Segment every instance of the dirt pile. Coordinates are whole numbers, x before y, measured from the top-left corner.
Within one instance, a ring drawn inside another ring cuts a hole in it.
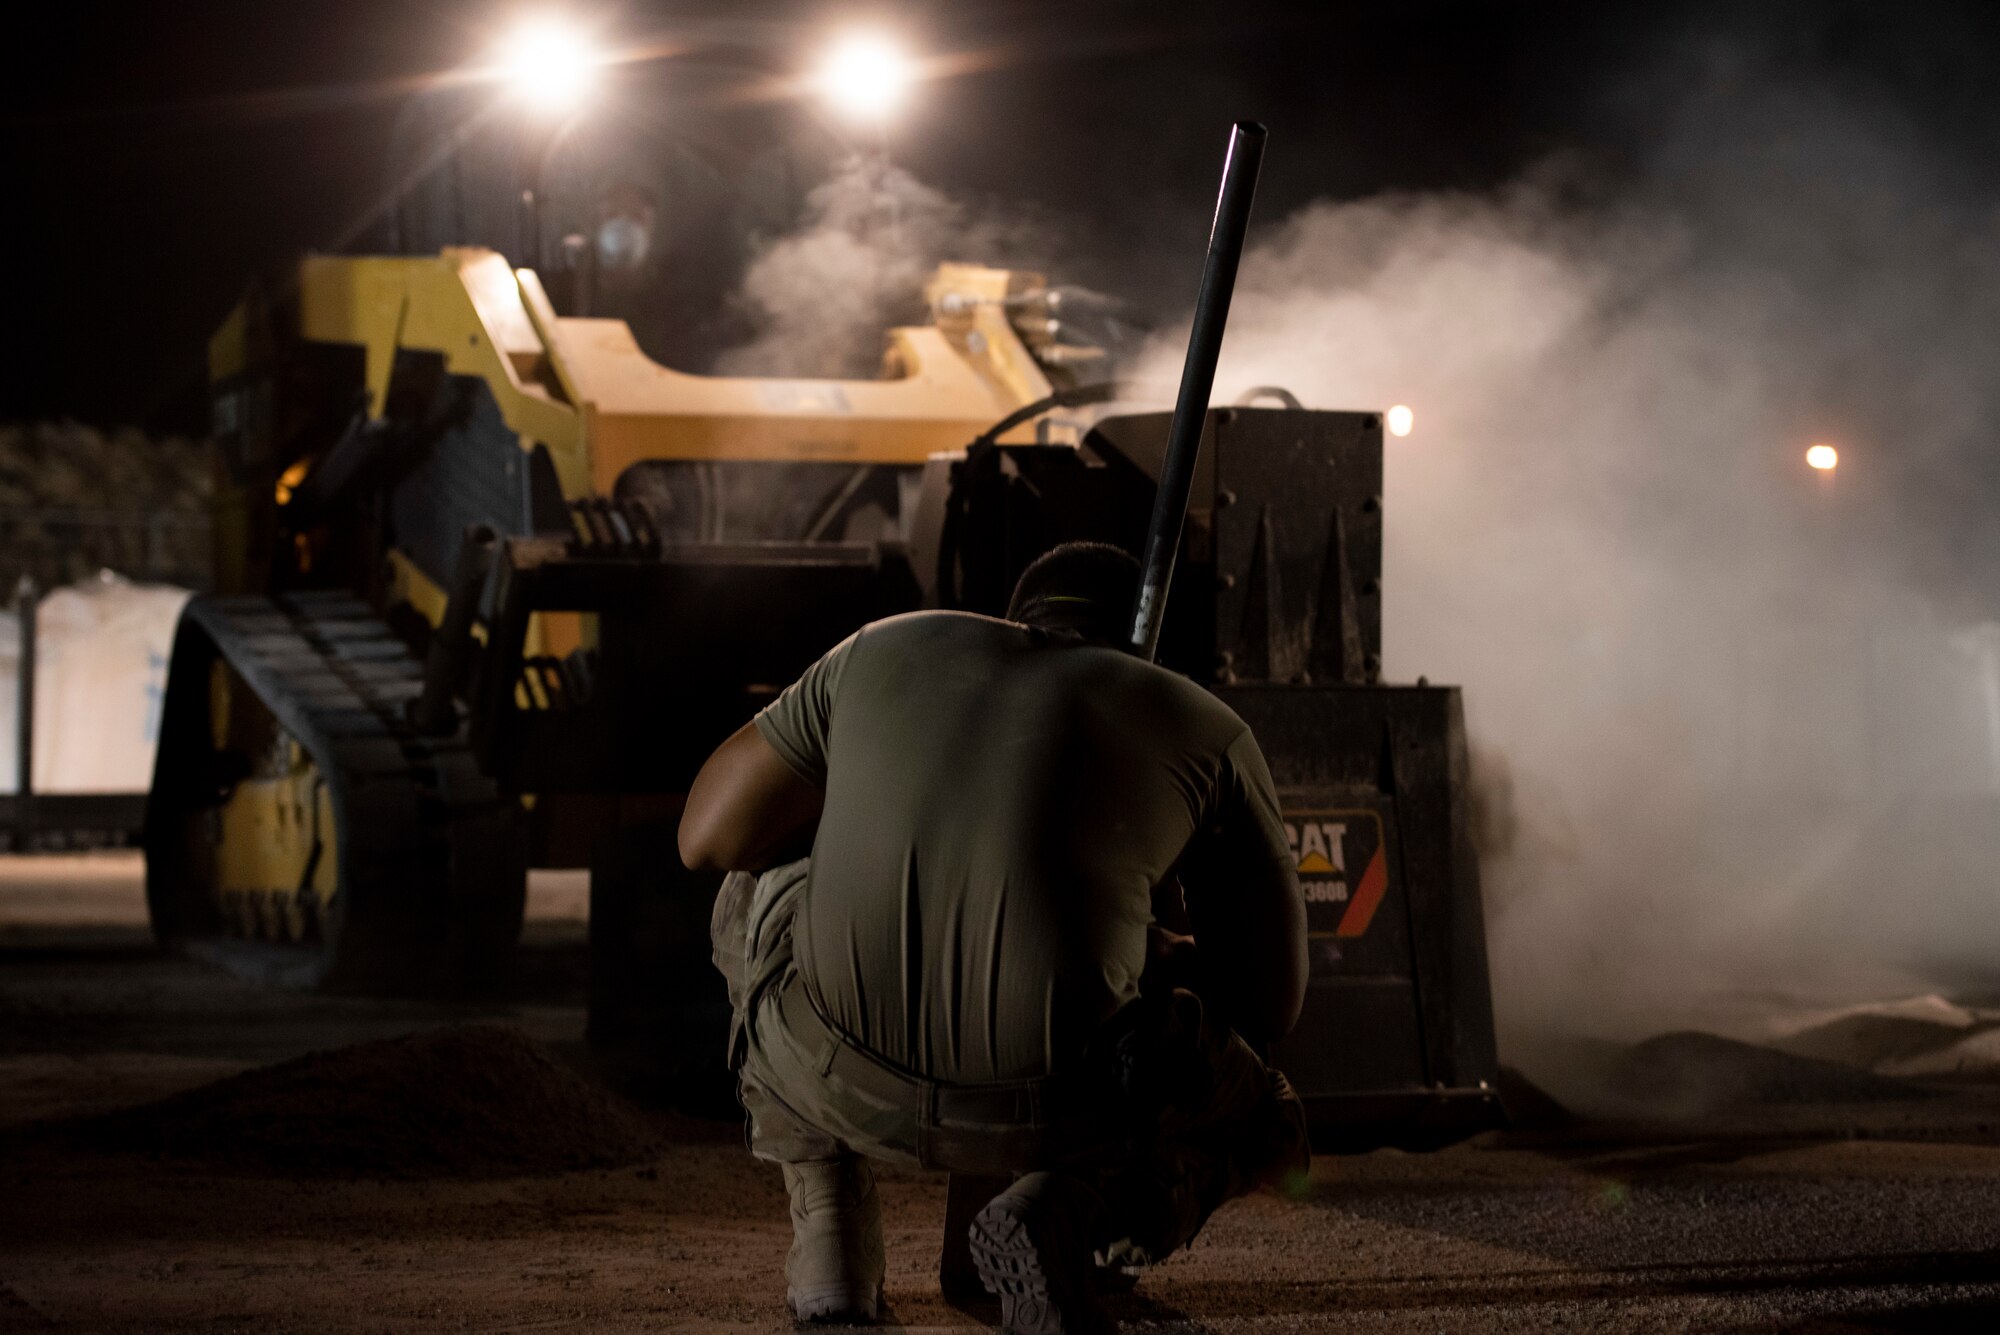
[[[1930,1090],[1839,1062],[1798,1055],[1707,1033],[1689,1031],[1661,1035],[1632,1046],[1610,1072],[1606,1090],[1629,1112],[1676,1118],[1768,1105],[1873,1103],[1927,1098]]]
[[[1536,1132],[1561,1130],[1574,1125],[1577,1119],[1573,1112],[1516,1068],[1504,1065],[1500,1068],[1497,1089],[1508,1127],[1517,1131]]]
[[[1876,1069],[1886,1075],[1916,1078],[1960,1079],[1991,1087],[2000,1071],[2000,1026],[1986,1026],[1948,1044],[1884,1061]]]
[[[1773,1045],[1796,1054],[1844,1062],[1890,1076],[1988,1078],[2000,1074],[2000,1007],[1962,1003],[1935,994],[1841,1008],[1834,1011],[1805,1015],[1773,1026]]]
[[[146,1155],[230,1170],[313,1178],[493,1177],[529,1175],[635,1162],[652,1156],[657,1144],[647,1128],[603,1089],[565,1064],[516,1028],[475,1024],[331,1050],[240,1074],[160,1101],[71,1125],[65,1132],[90,1149]]]
[[[1773,1046],[1800,1056],[1844,1063],[1872,1070],[1953,1045],[1964,1036],[1965,1030],[1913,1017],[1857,1015],[1837,1019],[1774,1042]]]

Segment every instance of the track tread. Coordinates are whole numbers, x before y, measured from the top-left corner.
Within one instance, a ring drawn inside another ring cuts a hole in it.
[[[303,593],[267,598],[196,598],[183,616],[183,637],[193,625],[307,752],[332,787],[338,823],[345,920],[336,947],[308,963],[302,948],[232,939],[211,954],[233,970],[293,984],[359,986],[364,990],[406,990],[408,937],[455,932],[466,888],[452,885],[455,850],[464,847],[468,822],[517,822],[519,809],[465,763],[463,740],[422,737],[406,721],[403,703],[421,693],[423,668],[385,623],[349,595]],[[169,709],[201,707],[192,682],[182,697],[169,682]],[[174,762],[162,752],[162,774]]]

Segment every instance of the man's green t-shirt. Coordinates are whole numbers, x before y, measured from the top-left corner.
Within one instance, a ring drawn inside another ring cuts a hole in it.
[[[1232,877],[1293,876],[1267,763],[1242,720],[1216,697],[1184,678],[1119,651],[964,612],[918,612],[870,624],[832,650],[755,719],[761,734],[796,772],[826,792],[794,944],[804,981],[825,1018],[865,1049],[914,1074],[955,1084],[1037,1077],[1067,1067],[1099,1024],[1137,994],[1154,891],[1187,855],[1222,849]]]

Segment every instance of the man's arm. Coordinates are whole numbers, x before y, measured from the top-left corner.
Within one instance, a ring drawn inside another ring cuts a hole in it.
[[[858,632],[830,650],[764,710],[725,741],[705,763],[688,794],[677,838],[682,859],[690,869],[759,871],[800,854],[793,844],[816,824],[823,807],[834,696],[843,665],[863,634]]]
[[[1260,752],[1247,734],[1235,748],[1209,828],[1197,833],[1183,858],[1180,873],[1198,952],[1202,998],[1216,1007],[1231,1026],[1253,1043],[1268,1043],[1290,1032],[1303,1006],[1307,974],[1305,909],[1292,858],[1284,840],[1274,787]]]
[[[759,871],[784,859],[780,855],[796,837],[812,827],[821,813],[824,791],[797,774],[752,723],[745,724],[713,753],[696,777],[688,797],[678,831],[680,856],[690,869]]]

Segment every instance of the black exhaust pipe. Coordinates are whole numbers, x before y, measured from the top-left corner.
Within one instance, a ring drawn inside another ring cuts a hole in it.
[[[1209,402],[1266,137],[1264,126],[1248,121],[1233,125],[1182,377],[1146,544],[1128,647],[1150,662],[1156,657],[1162,619],[1185,519],[1201,432]]]

